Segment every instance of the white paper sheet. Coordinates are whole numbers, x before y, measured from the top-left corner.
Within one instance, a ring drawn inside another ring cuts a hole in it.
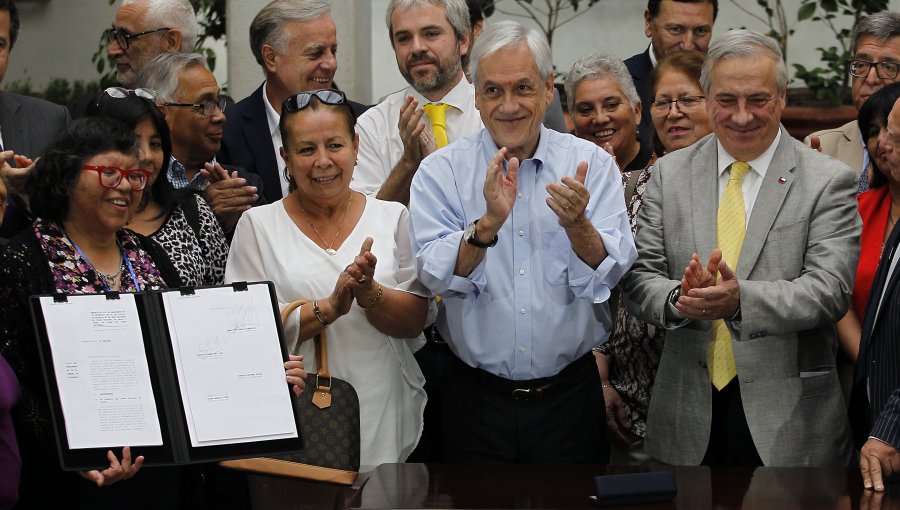
[[[267,439],[294,438],[298,435],[285,376],[274,314],[267,285],[250,285],[246,291],[235,291],[230,287],[198,289],[191,295],[183,295],[179,292],[164,292],[163,299],[192,447],[240,443]]]
[[[103,295],[72,296],[65,303],[55,303],[52,297],[42,297],[40,301],[49,339],[68,441],[70,449],[103,448],[121,445],[140,446],[162,445],[162,439],[137,310],[133,295],[122,293],[118,299],[108,299]]]

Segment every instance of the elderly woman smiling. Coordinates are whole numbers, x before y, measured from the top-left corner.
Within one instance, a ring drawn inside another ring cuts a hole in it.
[[[644,169],[653,155],[650,147],[643,147],[639,141],[638,128],[642,113],[642,105],[629,73],[622,60],[611,55],[591,54],[574,63],[566,78],[565,87],[568,98],[568,106],[574,123],[576,136],[593,142],[615,156],[616,161],[621,171]]]
[[[291,350],[299,350],[307,360],[314,360],[311,338],[327,328],[330,373],[351,383],[359,394],[361,427],[361,465],[367,466],[404,461],[417,444],[422,428],[422,415],[425,402],[424,379],[412,354],[411,342],[425,342],[421,335],[428,309],[427,290],[418,283],[408,232],[408,212],[403,205],[371,198],[349,189],[358,150],[354,116],[341,91],[325,89],[295,94],[284,102],[280,124],[289,194],[278,202],[246,211],[238,223],[226,266],[226,280],[273,280],[279,301],[286,304],[301,298],[312,300],[312,306],[302,306],[286,323],[285,332]]]
[[[28,297],[33,294],[61,293],[74,294],[158,289],[180,281],[162,254],[148,252],[137,235],[123,229],[148,182],[150,171],[138,168],[133,131],[117,121],[91,118],[74,122],[65,129],[30,173],[26,186],[32,211],[37,218],[32,227],[12,238],[0,258],[0,349],[20,380],[22,396],[13,416],[23,460],[21,504],[46,508],[64,501],[82,503],[87,499],[108,500],[110,491],[90,492],[90,486],[59,470],[48,404],[33,329],[29,320]],[[100,487],[132,477],[140,468],[143,458],[131,459],[129,449],[125,447],[121,460],[110,450],[108,469],[81,473]],[[134,481],[124,485],[140,486],[143,482]]]
[[[644,464],[652,461],[643,451],[648,406],[657,368],[663,347],[664,331],[633,316],[626,309],[619,295],[614,328],[609,341],[594,351],[604,389],[604,400],[607,412],[607,425],[612,444],[611,464]],[[705,101],[699,81],[704,56],[695,52],[676,52],[661,60],[651,73],[650,80],[652,102],[649,109],[656,132],[657,151],[659,156],[691,145],[711,132]],[[636,232],[636,217],[643,204],[643,194],[653,169],[652,162],[644,168],[625,172],[624,181],[631,193],[626,198],[627,211],[632,232]]]

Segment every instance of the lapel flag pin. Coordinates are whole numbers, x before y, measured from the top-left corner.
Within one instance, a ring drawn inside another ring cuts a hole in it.
[[[784,184],[786,182],[786,178],[782,177],[779,177],[778,181],[780,184]]]

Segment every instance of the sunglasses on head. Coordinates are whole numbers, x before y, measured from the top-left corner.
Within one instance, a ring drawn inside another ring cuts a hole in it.
[[[320,102],[331,105],[338,105],[346,103],[346,96],[342,91],[333,89],[319,89],[312,91],[302,92],[287,98],[283,104],[283,109],[288,112],[296,112],[302,110],[308,106],[314,95]]]
[[[112,98],[118,99],[125,98],[129,96],[134,96],[144,98],[152,101],[157,104],[158,100],[158,95],[156,91],[148,88],[143,88],[129,89],[122,87],[109,87],[102,92]]]

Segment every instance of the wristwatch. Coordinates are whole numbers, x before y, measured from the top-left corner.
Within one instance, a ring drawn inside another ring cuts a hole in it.
[[[476,227],[478,220],[476,220],[469,224],[463,234],[463,238],[466,243],[477,248],[485,249],[493,247],[498,243],[498,237],[496,234],[490,242],[486,243],[479,241],[476,236]]]
[[[669,296],[669,304],[674,307],[678,300],[681,295],[681,286],[677,287],[672,291],[671,292]]]

